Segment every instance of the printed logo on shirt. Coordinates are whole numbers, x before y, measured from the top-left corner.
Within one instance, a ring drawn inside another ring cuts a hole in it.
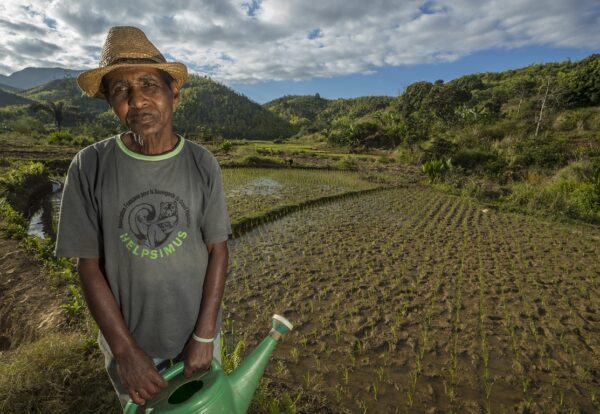
[[[182,227],[189,228],[190,224],[190,213],[189,209],[182,199],[173,193],[156,189],[151,189],[134,196],[124,204],[119,217],[119,228],[125,230],[120,235],[120,239],[123,244],[133,255],[153,260],[162,258],[172,254],[181,247],[188,234]]]

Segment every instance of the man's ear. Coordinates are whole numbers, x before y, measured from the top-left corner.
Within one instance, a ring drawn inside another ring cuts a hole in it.
[[[180,100],[180,90],[176,80],[172,80],[170,86],[173,96],[173,106],[174,108],[179,104]]]

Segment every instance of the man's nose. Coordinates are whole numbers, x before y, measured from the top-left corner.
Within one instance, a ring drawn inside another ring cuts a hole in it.
[[[129,106],[132,107],[137,108],[141,108],[145,105],[146,101],[146,97],[144,93],[143,92],[142,88],[136,87],[131,87],[129,91]]]

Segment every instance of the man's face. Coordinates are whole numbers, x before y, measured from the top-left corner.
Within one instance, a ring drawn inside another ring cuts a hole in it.
[[[118,68],[108,73],[105,77],[107,88],[106,93],[108,101],[118,118],[134,132],[142,137],[171,131],[173,109],[179,98],[179,91],[175,81],[168,86],[157,68],[142,67],[134,67]]]

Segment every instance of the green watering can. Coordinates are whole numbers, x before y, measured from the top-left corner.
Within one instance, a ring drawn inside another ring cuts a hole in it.
[[[234,372],[227,376],[216,359],[213,358],[209,371],[195,372],[190,378],[183,377],[184,365],[181,361],[164,372],[162,377],[170,384],[143,406],[139,406],[132,401],[128,402],[124,409],[124,414],[144,413],[149,414],[242,414],[246,413],[256,389],[263,374],[269,358],[282,334],[291,330],[293,326],[287,319],[282,316],[275,314],[272,320],[272,328],[268,335],[257,347],[238,367]]]

